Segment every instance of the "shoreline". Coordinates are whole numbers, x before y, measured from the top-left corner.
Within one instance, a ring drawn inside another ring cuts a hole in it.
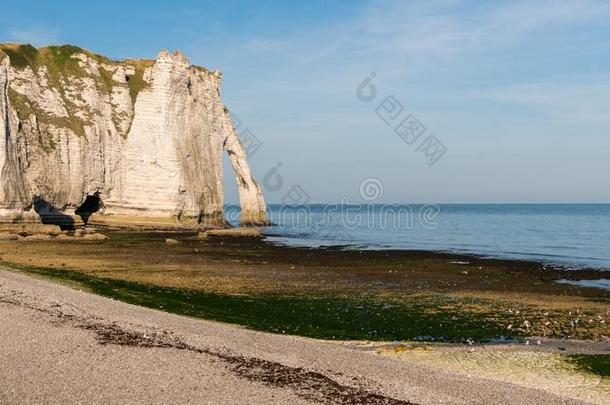
[[[335,250],[349,252],[381,252],[391,254],[403,254],[412,255],[416,258],[428,257],[433,258],[441,258],[454,261],[452,264],[462,265],[481,264],[498,265],[520,271],[536,271],[551,275],[556,282],[577,287],[580,285],[571,282],[588,281],[597,281],[602,280],[610,282],[610,269],[598,268],[586,266],[574,267],[558,263],[553,263],[532,259],[510,258],[480,253],[463,252],[450,250],[418,249],[371,248],[354,245],[331,245],[309,246],[292,245],[287,243],[266,240],[266,242],[278,247],[309,250],[313,251],[320,250]],[[610,286],[583,285],[579,287],[606,291],[610,291]],[[558,274],[562,274],[566,277],[555,278]],[[263,233],[265,237],[270,236]]]
[[[412,252],[416,254],[423,254],[427,253],[432,254],[456,256],[465,259],[492,260],[510,262],[521,262],[556,270],[560,270],[568,272],[578,271],[607,273],[608,278],[610,278],[610,268],[598,267],[583,265],[573,265],[565,263],[546,261],[541,259],[520,257],[508,257],[500,253],[495,254],[455,249],[433,249],[395,248],[388,246],[361,245],[353,244],[322,245],[312,246],[296,244],[291,244],[286,242],[271,240],[266,241],[278,246],[300,249],[338,249],[348,251],[373,251],[396,252]],[[284,235],[268,234],[263,233],[264,237],[277,238],[293,238],[288,234]]]
[[[519,263],[525,266],[542,267],[546,269],[563,271],[568,272],[577,272],[603,274],[607,274],[610,278],[610,269],[591,267],[593,266],[583,266],[571,267],[566,264],[547,262],[541,260],[522,258],[514,258],[504,257],[500,255],[454,250],[430,249],[412,249],[408,248],[400,249],[388,247],[382,247],[376,248],[357,245],[326,245],[314,246],[294,245],[278,241],[268,240],[265,242],[281,247],[298,249],[323,250],[362,251],[384,252],[393,253],[410,253],[423,256],[426,255],[442,257],[446,256],[455,258],[456,260],[463,259],[467,261],[483,260],[508,263]],[[275,235],[262,234],[266,237],[275,237]]]
[[[572,267],[566,264],[547,262],[541,260],[522,258],[509,258],[491,254],[461,251],[426,249],[401,249],[385,247],[373,248],[355,245],[327,245],[313,246],[297,245],[267,239],[278,236],[260,232],[260,239],[248,234],[243,237],[239,235],[235,236],[230,235],[215,238],[217,243],[225,240],[247,244],[254,243],[261,243],[272,247],[297,253],[302,252],[338,252],[363,254],[382,255],[389,257],[397,256],[414,259],[431,259],[450,260],[449,264],[468,266],[466,265],[497,266],[508,271],[531,272],[539,274],[542,281],[556,280],[579,281],[610,279],[610,269],[599,268],[587,266]],[[146,236],[146,235],[173,236],[197,240],[198,231],[188,230],[152,230],[124,229],[118,230],[111,227],[97,226],[95,232],[111,235],[132,234]],[[71,238],[60,241],[54,241],[40,240],[41,243],[66,242],[82,243],[87,241]],[[599,290],[605,289],[593,286],[580,286],[584,288],[591,288]],[[103,240],[92,239],[88,241],[98,241]],[[0,240],[0,244],[7,241]]]

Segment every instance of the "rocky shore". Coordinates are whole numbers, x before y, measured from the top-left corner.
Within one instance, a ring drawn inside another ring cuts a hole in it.
[[[610,291],[558,282],[604,279],[607,273],[595,270],[568,271],[533,262],[498,260],[430,252],[404,251],[371,251],[294,248],[270,244],[253,228],[205,232],[126,232],[103,229],[61,232],[49,229],[48,234],[40,236],[16,235],[0,242],[0,261],[6,265],[63,282],[80,283],[83,287],[114,298],[183,314],[245,325],[254,329],[330,339],[346,339],[456,341],[460,342],[520,339],[530,336],[557,338],[607,340],[609,335],[610,307]]]
[[[62,230],[60,226],[56,225],[30,224],[2,224],[0,227],[0,241],[34,241],[38,242],[45,241],[98,241],[107,240],[107,236],[99,232],[94,228],[80,228],[73,230]]]

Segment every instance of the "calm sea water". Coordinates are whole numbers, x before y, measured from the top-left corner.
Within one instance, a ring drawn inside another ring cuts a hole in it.
[[[297,246],[345,246],[370,249],[409,249],[471,253],[500,258],[529,259],[576,268],[592,267],[610,270],[610,204],[480,204],[410,205],[331,205],[312,204],[299,206],[269,205],[269,218],[277,225],[267,228],[266,233],[272,241]],[[238,223],[239,206],[227,206],[226,212],[231,222]]]

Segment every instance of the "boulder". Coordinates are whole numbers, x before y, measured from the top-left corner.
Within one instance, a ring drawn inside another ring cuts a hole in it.
[[[48,241],[54,239],[49,235],[38,234],[34,235],[27,236],[22,240],[29,242],[44,241]]]
[[[109,238],[105,235],[97,233],[87,233],[89,234],[84,234],[81,238],[82,240],[95,241],[100,241],[108,239]]]
[[[76,241],[80,239],[81,238],[79,238],[65,234],[63,234],[63,233],[54,238],[57,241]]]
[[[18,240],[20,235],[8,233],[0,233],[0,241],[7,241]]]
[[[5,232],[16,234],[25,235],[32,235],[36,234],[49,235],[53,236],[61,234],[62,232],[61,228],[56,225],[34,224],[28,223],[26,224],[0,224],[0,231]]]
[[[262,233],[259,229],[251,227],[238,227],[240,228],[220,229],[214,229],[199,233],[198,238],[202,239],[210,237],[240,238],[258,238],[262,237]]]

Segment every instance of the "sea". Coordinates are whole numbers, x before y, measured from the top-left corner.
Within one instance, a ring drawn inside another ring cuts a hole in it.
[[[268,240],[286,245],[311,247],[334,246],[352,249],[384,249],[419,250],[473,254],[485,257],[534,260],[552,265],[559,265],[567,269],[592,268],[610,271],[610,204],[354,204],[317,204],[291,205],[269,204],[268,215],[274,225],[266,228],[265,233]],[[225,212],[231,223],[238,225],[240,209],[238,205],[227,205]]]

